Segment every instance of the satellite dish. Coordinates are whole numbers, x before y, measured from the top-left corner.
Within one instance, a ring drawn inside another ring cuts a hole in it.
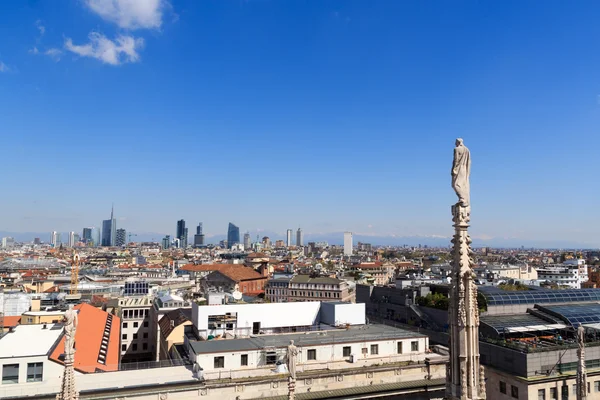
[[[236,300],[241,300],[242,298],[242,293],[236,290],[232,293],[232,297]]]

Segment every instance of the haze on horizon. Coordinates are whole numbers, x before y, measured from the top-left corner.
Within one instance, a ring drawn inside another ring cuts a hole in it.
[[[455,4],[375,1],[305,2],[156,0],[137,10],[102,8],[103,0],[65,2],[0,2],[0,35],[13,39],[0,42],[0,125],[3,132],[0,153],[3,163],[0,232],[80,231],[85,226],[100,226],[114,201],[118,226],[133,232],[174,232],[177,219],[185,219],[191,233],[201,220],[207,235],[223,234],[231,221],[244,232],[280,232],[301,227],[307,235],[347,231],[374,236],[452,236],[450,206],[456,199],[449,182],[454,139],[461,136],[471,151],[472,237],[600,244],[600,223],[597,151],[600,143],[600,56],[595,49],[600,30],[595,17],[600,4],[549,2],[540,5],[514,2]]]

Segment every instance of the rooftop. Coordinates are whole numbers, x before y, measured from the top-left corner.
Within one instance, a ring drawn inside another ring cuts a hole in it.
[[[296,275],[291,279],[290,283],[313,284],[322,284],[337,285],[344,281],[335,278],[327,277],[312,277],[309,275]]]
[[[49,354],[59,339],[63,332],[63,324],[37,324],[35,325],[17,325],[13,331],[0,338],[0,358],[25,357],[45,355]]]
[[[427,336],[415,332],[403,330],[383,325],[363,325],[340,329],[305,333],[270,335],[264,335],[242,339],[231,339],[200,341],[190,341],[191,347],[196,354],[207,353],[219,353],[252,350],[258,350],[270,347],[283,348],[289,345],[290,340],[294,340],[294,344],[300,347],[326,345],[334,343],[349,343],[378,340],[394,340],[412,338],[421,338]]]

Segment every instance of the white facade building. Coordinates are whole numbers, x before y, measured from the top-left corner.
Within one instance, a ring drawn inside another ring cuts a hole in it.
[[[292,230],[290,229],[287,230],[286,239],[286,246],[288,247],[292,246]]]
[[[119,299],[119,304],[121,323],[121,358],[127,361],[148,361],[152,359],[152,339],[153,337],[150,325],[150,311],[153,306],[153,299],[149,296],[134,296],[130,297],[124,297]]]
[[[5,249],[13,247],[15,242],[13,237],[3,237],[2,240],[2,248],[6,248]]]
[[[301,247],[305,244],[302,243],[304,243],[303,232],[301,228],[298,228],[296,235],[296,246]]]
[[[57,231],[53,231],[51,234],[51,242],[50,242],[53,247],[59,247],[61,243],[61,234],[58,232]]]
[[[74,246],[76,242],[76,236],[75,232],[71,231],[69,234],[68,241],[68,247],[74,247]]]
[[[569,265],[557,265],[555,266],[547,266],[542,268],[538,268],[537,273],[539,282],[549,282],[554,283],[559,286],[567,287],[575,289],[581,289],[581,283],[587,281],[587,272],[584,281],[577,266]]]
[[[353,251],[353,236],[352,232],[344,232],[344,255],[347,256],[351,256]]]

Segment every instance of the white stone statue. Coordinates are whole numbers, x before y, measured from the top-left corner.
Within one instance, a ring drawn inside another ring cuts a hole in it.
[[[70,305],[63,318],[64,325],[65,339],[65,360],[73,361],[75,338],[76,329],[78,324],[78,316],[72,305]]]
[[[287,366],[290,376],[292,380],[296,380],[296,364],[297,358],[299,353],[297,348],[294,344],[294,340],[290,340],[290,344],[287,348]]]
[[[470,207],[470,185],[469,181],[471,164],[470,159],[470,151],[463,143],[463,139],[459,138],[456,141],[456,146],[454,150],[454,156],[452,169],[451,173],[452,177],[452,186],[456,193],[459,199],[459,204],[463,207],[467,208]]]

